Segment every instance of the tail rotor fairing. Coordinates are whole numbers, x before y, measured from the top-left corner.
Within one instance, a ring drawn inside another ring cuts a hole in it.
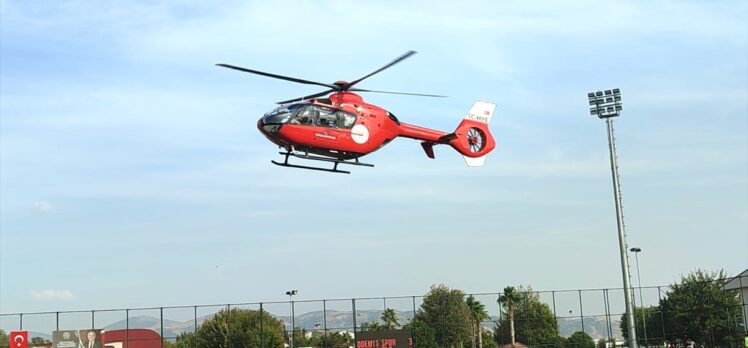
[[[469,146],[472,153],[477,153],[481,151],[485,146],[486,141],[485,140],[485,133],[481,130],[474,127],[470,129],[466,135]]]

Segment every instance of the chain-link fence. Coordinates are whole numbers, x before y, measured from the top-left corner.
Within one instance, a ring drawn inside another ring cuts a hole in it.
[[[476,311],[465,305],[466,294],[458,303],[447,297],[431,297],[435,290],[424,296],[286,301],[213,305],[0,314],[0,328],[7,334],[11,331],[24,330],[29,332],[30,346],[50,346],[53,331],[68,330],[103,329],[106,347],[116,348],[135,347],[308,347],[354,347],[356,332],[386,328],[404,328],[412,330],[413,347],[495,347],[512,345],[512,325],[516,343],[532,347],[561,347],[572,348],[609,347],[626,345],[624,290],[620,288],[542,291],[519,288],[517,299],[509,306],[499,301],[503,294],[499,292],[471,294],[473,303],[480,303]],[[708,347],[742,347],[746,331],[745,318],[748,308],[745,296],[748,288],[748,277],[736,277],[698,286],[663,286],[634,288],[635,323],[639,345],[646,346],[677,347],[690,345]],[[8,340],[3,340],[0,347],[9,347]],[[146,337],[143,330],[158,334]]]

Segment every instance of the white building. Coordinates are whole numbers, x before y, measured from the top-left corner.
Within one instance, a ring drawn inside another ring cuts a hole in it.
[[[727,290],[740,290],[740,299],[742,308],[743,320],[743,326],[745,331],[746,329],[746,334],[748,334],[748,269],[747,269],[741,273],[725,284],[724,289]]]

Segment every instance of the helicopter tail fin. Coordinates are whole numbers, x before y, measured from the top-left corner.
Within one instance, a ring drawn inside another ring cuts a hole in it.
[[[444,137],[443,141],[449,144],[456,150],[462,154],[468,166],[472,167],[484,165],[486,155],[494,149],[495,143],[488,126],[497,105],[489,102],[479,101],[474,103],[470,110],[463,119],[454,132]]]

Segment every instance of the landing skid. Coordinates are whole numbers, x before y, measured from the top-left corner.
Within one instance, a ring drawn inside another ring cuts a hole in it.
[[[285,156],[284,162],[277,162],[271,159],[271,163],[279,166],[303,169],[323,171],[338,173],[350,174],[350,171],[347,171],[338,169],[338,164],[356,165],[359,166],[373,167],[375,165],[361,162],[359,162],[357,157],[352,161],[332,158],[287,152],[280,152],[278,153]],[[315,167],[292,164],[288,163],[289,157],[291,156],[302,159],[326,162],[334,163],[333,168],[327,168]]]

